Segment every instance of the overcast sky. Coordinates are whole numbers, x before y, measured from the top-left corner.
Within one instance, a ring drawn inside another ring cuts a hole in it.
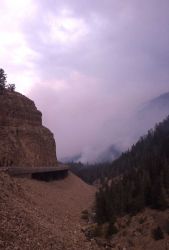
[[[44,124],[51,129],[55,136],[57,147],[57,154],[59,158],[76,154],[83,152],[87,160],[113,143],[122,144],[123,134],[130,134],[130,126],[126,125],[130,118],[144,102],[169,90],[169,0],[163,0],[64,0],[60,1],[54,0],[0,0],[0,67],[4,69],[8,75],[8,81],[16,84],[17,90],[33,99],[38,107],[43,113]],[[123,142],[126,146],[128,142]]]

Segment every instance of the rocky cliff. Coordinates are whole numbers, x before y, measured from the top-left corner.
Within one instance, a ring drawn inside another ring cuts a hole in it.
[[[39,166],[43,167],[48,166],[56,166],[57,163],[55,141],[52,133],[47,128],[42,125],[42,115],[40,111],[38,111],[33,101],[24,96],[21,93],[5,91],[5,93],[0,95],[0,167],[5,166],[14,166],[23,167],[30,166],[32,167]]]

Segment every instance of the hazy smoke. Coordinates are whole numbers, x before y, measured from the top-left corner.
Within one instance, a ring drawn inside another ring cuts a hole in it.
[[[24,90],[36,103],[39,109],[43,112],[44,122],[54,133],[56,140],[58,158],[80,154],[83,161],[95,161],[109,149],[112,144],[122,150],[128,148],[135,140],[164,115],[156,111],[148,115],[139,113],[146,102],[164,92],[168,92],[169,84],[169,76],[168,72],[169,66],[169,34],[168,30],[169,16],[169,0],[136,0],[114,1],[82,0],[57,0],[17,1],[3,0],[1,7],[1,28],[0,51],[1,55],[0,60],[1,66],[9,72],[9,82],[16,83],[17,89]]]

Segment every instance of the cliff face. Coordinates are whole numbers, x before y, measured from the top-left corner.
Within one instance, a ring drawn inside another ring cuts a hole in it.
[[[55,141],[53,135],[49,129],[45,128],[42,124],[42,115],[40,111],[38,111],[33,101],[24,96],[19,93],[15,92],[10,92],[6,91],[3,95],[0,95],[0,167],[5,166],[13,166],[24,167],[28,166],[33,167],[38,166],[43,167],[52,166],[56,166],[57,161],[56,156],[56,150]]]

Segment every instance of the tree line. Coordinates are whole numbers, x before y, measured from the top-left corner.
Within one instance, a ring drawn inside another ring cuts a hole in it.
[[[0,70],[0,94],[4,94],[6,90],[11,91],[9,92],[14,92],[15,90],[15,84],[7,84],[7,76],[5,72],[1,67]]]

